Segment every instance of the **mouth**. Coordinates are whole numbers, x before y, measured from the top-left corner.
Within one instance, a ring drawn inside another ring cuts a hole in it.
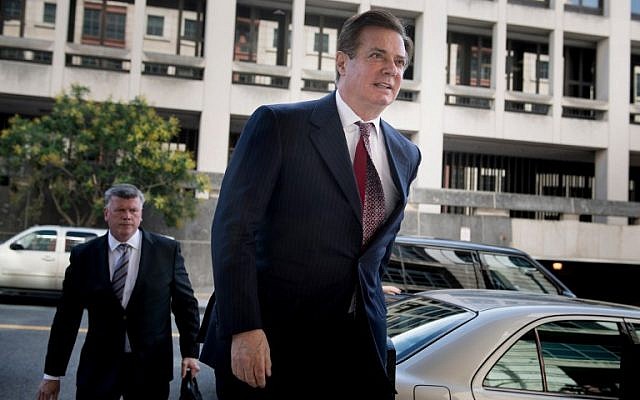
[[[392,85],[384,82],[377,82],[379,83],[375,83],[374,85],[376,88],[388,90],[393,90],[393,89]]]

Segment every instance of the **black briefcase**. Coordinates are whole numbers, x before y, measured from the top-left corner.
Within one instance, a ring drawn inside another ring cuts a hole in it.
[[[186,376],[182,380],[180,390],[180,395],[179,400],[203,400],[202,396],[199,390],[197,382],[195,377],[192,378],[190,369],[188,370]]]

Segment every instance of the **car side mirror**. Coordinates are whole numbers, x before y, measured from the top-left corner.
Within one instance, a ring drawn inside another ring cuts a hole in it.
[[[12,243],[11,243],[9,247],[13,250],[24,250],[24,246],[16,242]]]

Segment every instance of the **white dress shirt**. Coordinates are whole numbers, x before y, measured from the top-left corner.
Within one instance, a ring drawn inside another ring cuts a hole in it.
[[[373,123],[375,129],[370,132],[369,140],[371,153],[371,159],[381,180],[385,201],[385,217],[388,217],[400,198],[399,194],[392,178],[385,142],[385,138],[380,129],[380,116],[372,120],[363,122]],[[338,113],[344,130],[352,164],[354,160],[356,149],[360,136],[359,128],[356,123],[363,120],[344,102],[338,91],[336,91],[336,101]]]
[[[139,268],[141,245],[141,231],[137,230],[131,238],[126,242],[131,247],[129,250],[129,261],[128,270],[123,293],[122,304],[123,308],[126,308],[135,284]],[[120,251],[116,249],[121,244],[109,231],[108,235],[109,255],[110,278],[113,278],[114,271],[116,262],[120,255]]]

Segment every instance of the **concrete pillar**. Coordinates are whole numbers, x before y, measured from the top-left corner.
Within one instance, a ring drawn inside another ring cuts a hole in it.
[[[129,86],[128,99],[131,100],[140,94],[140,86],[142,67],[143,49],[143,45],[146,23],[146,0],[135,0],[133,17],[132,32],[132,42],[130,52],[131,56],[129,76]]]
[[[206,5],[205,48],[205,67],[203,83],[204,92],[202,96],[203,100],[203,109],[201,115],[197,161],[198,171],[224,173],[227,163],[229,139],[230,111],[233,61],[232,57],[234,42],[236,0],[221,1],[213,0],[208,0]]]
[[[291,29],[292,33],[291,42],[291,62],[290,69],[291,73],[290,78],[289,92],[291,101],[299,101],[302,84],[302,73],[305,51],[305,37],[304,39],[305,29],[304,23],[305,17],[305,10],[306,0],[293,0]]]
[[[551,90],[552,100],[553,134],[553,141],[558,144],[561,141],[562,129],[562,109],[563,89],[564,61],[563,57],[564,41],[563,21],[564,5],[564,1],[557,0],[552,1],[555,12],[555,25],[554,29],[549,36],[549,47]]]
[[[64,78],[65,58],[67,30],[70,16],[69,15],[70,10],[69,1],[61,1],[56,3],[56,18],[54,34],[54,48],[52,58],[52,62],[50,88],[50,96],[53,97],[59,94],[64,90],[63,86]]]
[[[414,186],[430,188],[442,188],[442,175],[444,112],[444,96],[446,85],[447,40],[447,4],[443,1],[430,1],[428,11],[416,19],[415,79],[421,82],[419,99],[422,119],[419,131],[415,140],[422,152],[422,162]],[[435,205],[434,212],[439,212],[439,207]]]
[[[597,83],[597,99],[608,100],[609,108],[607,113],[608,127],[608,148],[599,152],[596,156],[596,169],[595,190],[597,199],[609,200],[628,201],[629,179],[629,159],[630,153],[629,134],[628,95],[630,84],[630,77],[628,73],[621,73],[617,66],[630,66],[630,2],[618,1],[620,2],[609,2],[610,37],[598,43]],[[628,222],[626,218],[616,217],[608,217],[606,223],[624,225]]]
[[[506,51],[507,31],[506,16],[507,0],[498,0],[498,16],[497,23],[493,25],[492,36],[492,86],[495,90],[494,104],[495,124],[495,136],[499,138],[504,138],[505,134],[504,129],[505,100],[506,86],[506,81],[505,77],[506,71]]]

